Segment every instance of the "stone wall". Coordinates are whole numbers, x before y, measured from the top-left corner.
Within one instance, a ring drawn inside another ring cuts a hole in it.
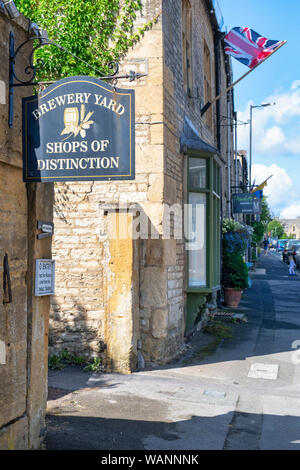
[[[105,364],[109,363],[107,344],[118,344],[115,338],[111,338],[106,328],[111,291],[114,287],[115,277],[111,276],[110,261],[115,254],[109,241],[106,223],[105,207],[110,206],[118,209],[127,204],[136,204],[141,216],[149,219],[151,227],[149,229],[156,238],[162,236],[164,151],[163,132],[163,89],[162,42],[161,19],[151,30],[145,33],[144,37],[127,56],[122,66],[122,72],[132,69],[149,75],[132,84],[123,80],[117,86],[134,88],[136,99],[136,137],[136,176],[134,181],[126,181],[79,183],[56,183],[55,188],[55,202],[54,211],[55,233],[53,244],[53,256],[56,260],[56,294],[52,300],[51,326],[49,346],[51,354],[56,354],[66,348],[73,353],[88,357],[101,356]],[[152,319],[152,311],[155,317],[156,308],[162,311],[167,310],[167,267],[161,267],[161,258],[158,265],[150,264],[148,271],[140,269],[150,260],[151,247],[147,246],[147,241],[142,240],[137,252],[140,279],[137,287],[136,308],[140,297],[141,301],[140,318],[136,318],[135,330],[151,324],[150,328],[157,333],[156,321]],[[145,21],[155,16],[159,11],[160,1],[145,2],[144,16],[138,21]],[[132,288],[123,278],[123,290],[129,293]],[[135,333],[133,348],[136,352],[139,334]],[[147,347],[151,352],[151,345],[143,344],[144,352],[147,357]],[[149,294],[150,288],[157,292],[153,300]],[[160,351],[152,354],[158,359],[162,356]],[[123,256],[120,251],[119,267]],[[149,279],[150,272],[156,275]],[[128,358],[131,353],[128,349]]]
[[[183,120],[187,116],[197,130],[200,137],[214,148],[218,148],[217,133],[216,103],[212,107],[213,124],[211,129],[207,125],[205,115],[201,117],[201,108],[205,105],[203,72],[204,66],[204,41],[210,52],[211,64],[211,84],[212,96],[216,96],[216,83],[215,68],[217,59],[215,54],[214,31],[212,24],[211,13],[206,1],[192,2],[192,65],[190,73],[193,74],[191,96],[186,93],[183,86],[181,26],[181,0],[165,0],[163,5],[164,59],[164,133],[166,168],[165,177],[165,190],[166,200],[172,204],[177,203],[182,205],[188,201],[185,193],[186,179],[185,169],[186,165],[186,156],[180,152],[180,137],[183,127]],[[203,319],[212,310],[216,309],[216,293],[205,295],[191,295],[187,300],[185,295],[186,275],[185,245],[183,236],[181,240],[176,240],[175,278],[174,272],[170,271],[171,279],[168,286],[169,303],[174,306],[174,310],[184,319],[183,312],[192,305],[203,313]],[[221,168],[221,215],[226,216],[228,196],[228,175],[227,171],[228,131],[227,125],[233,122],[227,119],[227,99],[230,99],[230,109],[232,117],[232,95],[225,95],[219,101],[221,122],[220,131],[220,146],[218,155],[216,159]],[[220,43],[220,59],[219,68],[220,90],[224,90],[228,85],[230,77],[230,66],[222,50],[222,43]],[[231,168],[231,184],[233,184],[233,159],[232,128],[230,127],[229,137]],[[174,284],[176,289],[172,290]]]
[[[202,138],[212,146],[216,146],[216,121],[211,131],[199,114],[203,103],[202,71],[203,67],[202,46],[204,37],[210,49],[212,58],[212,91],[215,87],[213,31],[205,1],[193,2],[194,8],[193,42],[194,84],[193,96],[197,97],[197,87],[201,99],[190,99],[183,90],[181,35],[181,0],[148,1],[144,0],[144,16],[137,23],[154,17],[162,9],[162,13],[157,23],[128,54],[122,65],[122,70],[127,71],[131,69],[147,73],[147,77],[132,83],[122,81],[119,86],[134,88],[136,99],[136,180],[127,182],[117,181],[104,183],[60,183],[55,186],[55,233],[53,249],[57,265],[56,295],[52,300],[50,343],[50,354],[59,353],[64,349],[87,356],[102,356],[104,363],[109,364],[107,343],[115,344],[121,354],[116,338],[111,338],[105,326],[111,313],[108,306],[111,293],[116,281],[111,274],[110,263],[116,252],[112,251],[107,234],[105,210],[106,205],[119,209],[126,203],[135,204],[141,217],[148,218],[149,226],[140,238],[137,250],[139,274],[138,295],[138,314],[131,312],[135,319],[134,334],[130,333],[130,344],[136,354],[138,339],[146,363],[164,363],[179,354],[184,343],[186,298],[185,293],[186,258],[183,234],[177,239],[167,239],[166,233],[169,228],[174,229],[174,220],[165,226],[168,205],[179,204],[181,208],[184,202],[185,177],[184,172],[185,157],[180,151],[180,140],[185,114],[194,123]],[[225,127],[221,127],[221,154],[219,159],[226,188],[226,171],[227,132]],[[224,55],[221,59],[222,88],[227,83]],[[133,288],[123,280],[119,286],[129,298]],[[215,305],[215,296],[204,298],[205,312],[210,304]],[[226,96],[221,102],[221,113],[227,113]],[[119,252],[117,264],[122,265],[122,253]],[[128,347],[127,363],[131,362],[129,357],[131,353]],[[127,317],[125,305],[123,315]]]
[[[31,88],[15,88],[13,129],[8,127],[9,32],[14,31],[16,47],[28,37],[28,20],[21,16],[12,21],[0,12],[0,58],[2,66],[0,72],[0,277],[1,281],[0,298],[0,341],[1,347],[0,370],[0,449],[19,449],[38,448],[44,432],[44,422],[47,393],[47,347],[48,339],[49,297],[41,298],[34,297],[34,267],[36,258],[49,258],[51,254],[51,241],[45,239],[40,241],[36,239],[37,227],[37,219],[52,220],[52,185],[25,185],[22,180],[22,125],[21,98],[32,93]],[[7,294],[3,290],[3,260],[6,253],[8,257],[12,295],[12,303],[6,303],[9,299]],[[28,64],[27,60],[30,49],[26,48],[19,57],[15,67],[19,76]]]

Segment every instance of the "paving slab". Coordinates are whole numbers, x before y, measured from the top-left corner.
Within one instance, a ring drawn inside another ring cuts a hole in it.
[[[261,379],[276,380],[278,376],[278,374],[279,366],[274,364],[255,363],[251,365],[248,375],[248,377],[252,378]]]

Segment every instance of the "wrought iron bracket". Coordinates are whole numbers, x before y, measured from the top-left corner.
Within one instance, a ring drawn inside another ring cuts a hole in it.
[[[3,264],[3,294],[4,292],[3,304],[10,303],[12,303],[12,295],[11,282],[9,268],[8,256],[6,252],[4,257]]]
[[[11,129],[13,127],[14,115],[14,88],[19,87],[39,85],[39,81],[35,81],[36,73],[44,64],[40,58],[34,64],[34,55],[37,49],[42,47],[51,45],[71,55],[76,59],[95,71],[99,80],[113,80],[113,86],[116,86],[118,79],[128,79],[130,82],[148,75],[130,70],[129,74],[118,75],[119,69],[119,64],[114,62],[107,63],[107,66],[111,73],[110,75],[105,75],[99,70],[93,66],[92,66],[63,47],[48,38],[37,35],[30,37],[15,49],[15,42],[13,32],[10,32],[9,41],[9,111],[8,124]],[[24,74],[27,75],[28,79],[22,79],[17,76],[15,70],[15,65],[18,55],[24,46],[25,46],[32,41],[40,41],[31,51],[28,58],[28,64],[24,70]]]

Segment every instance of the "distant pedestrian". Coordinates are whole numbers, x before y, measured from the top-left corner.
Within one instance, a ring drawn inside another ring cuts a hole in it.
[[[264,254],[267,255],[268,253],[269,243],[268,239],[264,239],[263,244],[264,250]]]
[[[289,275],[295,275],[295,269],[296,265],[294,261],[293,256],[289,256]]]

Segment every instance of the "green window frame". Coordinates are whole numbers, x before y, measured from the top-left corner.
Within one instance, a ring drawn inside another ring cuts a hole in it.
[[[187,155],[186,163],[187,187],[187,203],[196,198],[190,194],[199,194],[199,200],[203,205],[204,195],[206,199],[205,222],[205,253],[195,255],[199,261],[204,258],[205,265],[205,269],[199,269],[199,273],[206,273],[197,286],[195,282],[191,282],[193,274],[190,270],[191,258],[193,255],[193,251],[186,249],[186,263],[187,269],[186,274],[186,292],[191,293],[210,293],[220,289],[220,264],[221,222],[221,170],[214,154],[196,151],[190,151]],[[206,178],[203,177],[203,170],[200,170],[200,174],[198,178],[196,169],[200,162],[199,159],[203,162],[205,162]],[[188,212],[187,217],[190,217]],[[193,262],[195,265],[195,258]],[[205,284],[203,281],[205,277]]]

